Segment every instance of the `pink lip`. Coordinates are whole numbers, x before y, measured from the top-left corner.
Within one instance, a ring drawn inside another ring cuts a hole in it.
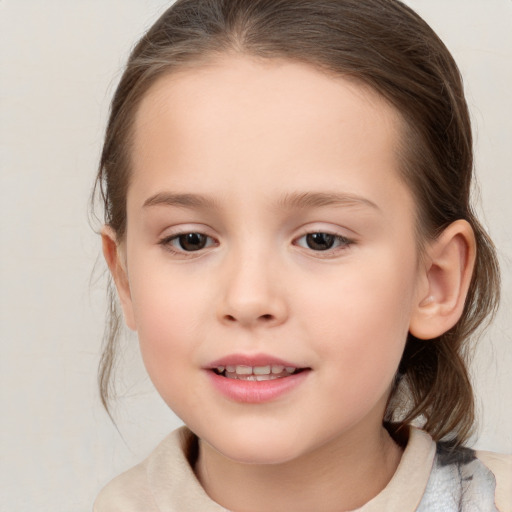
[[[254,381],[231,379],[218,374],[211,370],[220,366],[236,365],[253,366],[257,366],[278,365],[288,367],[302,368],[296,364],[263,354],[257,355],[238,355],[234,354],[216,360],[209,364],[204,368],[214,388],[227,398],[233,401],[243,403],[251,403],[255,404],[273,401],[290,392],[302,383],[310,373],[311,368],[304,368],[301,372],[284,377],[272,380]]]
[[[233,354],[221,358],[212,362],[204,367],[208,369],[212,369],[221,366],[235,365],[254,366],[278,365],[288,367],[301,368],[301,366],[269,355],[261,354],[250,355],[238,354]]]

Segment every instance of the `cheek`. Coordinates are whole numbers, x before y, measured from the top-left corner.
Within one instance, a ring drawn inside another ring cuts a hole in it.
[[[208,290],[183,281],[184,277],[176,273],[171,273],[164,267],[150,264],[139,267],[145,271],[138,273],[135,268],[130,276],[133,307],[142,357],[148,373],[156,387],[162,394],[167,386],[172,391],[173,385],[168,386],[169,382],[176,383],[190,366],[197,363],[194,359],[195,349],[205,333],[206,326],[204,311],[199,308],[199,304],[204,304],[209,300],[206,296]]]
[[[314,288],[307,305],[304,307],[302,329],[308,332],[308,338],[316,341],[316,352],[322,360],[331,362],[332,371],[344,376],[342,381],[354,383],[362,390],[368,387],[373,387],[377,393],[387,388],[395,373],[404,348],[408,330],[414,294],[415,272],[413,266],[414,258],[405,266],[393,263],[392,259],[382,258],[373,265],[362,264],[352,267],[341,275],[324,280],[324,285]]]

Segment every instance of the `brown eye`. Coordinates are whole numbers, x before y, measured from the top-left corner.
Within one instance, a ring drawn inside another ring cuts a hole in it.
[[[311,250],[315,252],[326,252],[330,251],[329,254],[337,251],[346,249],[355,242],[341,235],[323,232],[310,232],[296,239],[295,244],[303,248]]]
[[[306,236],[306,243],[307,247],[313,250],[320,251],[324,251],[332,248],[336,240],[336,236],[331,234],[325,233],[311,233]]]
[[[195,232],[188,232],[169,236],[160,240],[159,243],[163,247],[173,253],[188,253],[201,251],[203,249],[216,245],[216,241],[211,237],[201,233]]]
[[[197,251],[203,249],[206,245],[208,240],[207,236],[200,233],[187,233],[178,236],[174,239],[182,250],[187,251]]]

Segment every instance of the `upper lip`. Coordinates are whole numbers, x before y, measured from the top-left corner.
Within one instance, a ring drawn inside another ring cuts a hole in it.
[[[247,366],[252,367],[277,365],[286,367],[303,368],[295,363],[269,355],[263,354],[256,354],[252,355],[242,354],[231,354],[211,362],[204,367],[208,369],[212,369],[223,366]]]

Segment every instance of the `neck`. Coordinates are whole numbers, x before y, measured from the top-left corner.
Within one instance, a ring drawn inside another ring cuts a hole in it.
[[[202,440],[199,445],[199,457],[195,468],[198,478],[208,495],[215,501],[226,508],[235,512],[278,511],[284,510],[330,512],[346,511],[361,507],[385,488],[396,470],[402,451],[381,425],[371,436],[360,432],[346,433],[312,452],[291,461],[270,465],[246,464],[237,462],[225,457]]]

